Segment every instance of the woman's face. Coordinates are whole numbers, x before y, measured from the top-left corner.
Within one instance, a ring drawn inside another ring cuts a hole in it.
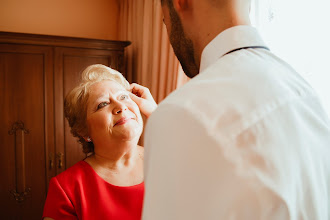
[[[89,89],[89,96],[87,104],[87,123],[89,134],[95,146],[104,144],[135,140],[137,142],[142,132],[143,126],[143,121],[138,107],[135,102],[130,99],[129,92],[121,85],[114,81],[106,80],[93,84]]]

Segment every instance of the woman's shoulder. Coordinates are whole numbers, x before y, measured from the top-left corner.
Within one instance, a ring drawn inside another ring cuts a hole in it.
[[[60,184],[73,183],[78,181],[79,182],[83,179],[87,177],[86,172],[88,168],[87,163],[84,161],[80,161],[78,162],[61,173],[54,177]]]

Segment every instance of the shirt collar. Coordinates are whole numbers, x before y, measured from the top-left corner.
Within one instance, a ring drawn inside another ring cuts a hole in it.
[[[221,57],[230,51],[240,48],[244,47],[259,46],[266,46],[258,32],[256,28],[246,25],[239,26],[235,26],[227,29],[222,32],[215,37],[204,49],[201,56],[200,73],[204,71],[208,67],[217,61]]]

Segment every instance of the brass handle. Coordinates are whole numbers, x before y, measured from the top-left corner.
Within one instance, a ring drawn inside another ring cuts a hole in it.
[[[65,155],[61,152],[60,151],[57,155],[58,161],[58,168],[60,168],[60,170],[63,166],[63,155]]]
[[[14,135],[15,151],[15,167],[16,185],[15,189],[11,190],[10,191],[10,192],[14,197],[17,203],[21,203],[30,195],[31,189],[32,188],[26,188],[25,165],[25,134],[29,134],[29,130],[26,129],[24,123],[21,121],[16,121],[12,126],[11,130],[7,131],[9,135]]]
[[[50,153],[49,156],[49,169],[53,169],[54,165],[53,157],[53,153]]]

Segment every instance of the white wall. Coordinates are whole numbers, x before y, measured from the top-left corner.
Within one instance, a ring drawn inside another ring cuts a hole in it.
[[[65,36],[76,37],[90,38],[110,40],[118,40],[119,6],[119,0],[0,0],[0,31],[27,33]]]

